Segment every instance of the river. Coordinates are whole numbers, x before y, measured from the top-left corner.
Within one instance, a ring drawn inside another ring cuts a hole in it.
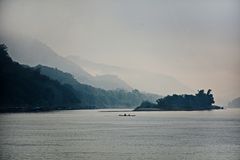
[[[0,114],[0,160],[45,160],[49,159],[54,160],[240,160],[240,109],[223,109],[225,110],[205,111],[181,111],[159,112],[131,112],[136,117],[122,117],[117,115],[126,113],[124,112],[104,112],[107,111],[117,111],[115,110],[83,110],[63,111],[40,113],[22,113]]]

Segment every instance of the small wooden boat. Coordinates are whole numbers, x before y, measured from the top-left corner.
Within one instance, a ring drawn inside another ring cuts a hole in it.
[[[117,116],[122,116],[127,117],[128,115],[128,117],[132,116],[136,116],[137,115],[127,114],[120,114]]]

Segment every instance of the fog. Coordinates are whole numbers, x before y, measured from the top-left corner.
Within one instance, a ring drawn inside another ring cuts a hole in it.
[[[181,1],[175,0],[99,0],[73,0],[69,1],[59,0],[43,1],[31,0],[2,0],[0,3],[0,31],[22,34],[35,38],[46,44],[63,57],[70,56],[78,56],[87,60],[108,65],[141,70],[154,73],[172,76],[192,89],[211,88],[216,96],[219,103],[224,103],[240,95],[240,29],[240,4],[238,0],[185,0]],[[144,86],[145,90],[151,92],[151,88]]]

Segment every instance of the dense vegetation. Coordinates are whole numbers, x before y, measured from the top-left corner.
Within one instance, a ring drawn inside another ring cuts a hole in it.
[[[5,45],[1,44],[0,47],[0,99],[0,112],[12,112],[44,110],[69,109],[97,108],[118,107],[131,107],[139,105],[142,101],[146,100],[153,101],[158,95],[142,93],[137,90],[134,90],[130,92],[123,90],[104,90],[87,85],[81,84],[69,73],[65,73],[59,70],[39,65],[39,66],[33,68],[28,66],[22,65],[12,60],[9,56]]]
[[[171,96],[169,95],[163,98],[158,99],[156,100],[157,104],[152,103],[147,101],[143,102],[140,106],[135,109],[136,110],[205,110],[216,109],[220,109],[223,107],[219,107],[212,104],[215,104],[213,95],[211,93],[211,89],[209,89],[206,94],[204,91],[205,90],[199,90],[197,94],[193,95],[177,95],[175,94]]]
[[[154,102],[153,101],[157,98],[159,98],[159,96],[154,94],[144,93],[142,93],[135,89],[130,92],[125,90],[120,89],[116,90],[105,90],[87,85],[79,83],[71,74],[67,73],[65,73],[55,68],[48,67],[40,65],[39,65],[34,68],[41,70],[40,71],[40,73],[60,82],[62,84],[67,84],[73,86],[76,92],[75,91],[76,94],[81,100],[82,105],[85,106],[97,108],[116,107],[130,107],[139,105],[142,101],[146,100]]]
[[[74,104],[76,105],[80,103],[80,101],[75,94],[73,88],[69,85],[61,85],[58,81],[52,80],[46,76],[40,74],[40,71],[20,64],[12,61],[7,52],[7,47],[1,43],[0,48],[0,98],[1,96],[0,105],[0,112],[28,111],[39,110],[44,110],[65,109],[69,106]]]

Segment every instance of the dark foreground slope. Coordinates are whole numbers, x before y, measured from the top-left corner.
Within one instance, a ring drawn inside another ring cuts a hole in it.
[[[204,93],[204,90],[199,90],[199,92],[195,95],[177,95],[175,94],[171,96],[167,96],[163,98],[161,98],[156,101],[158,103],[157,104],[146,101],[142,103],[139,107],[135,108],[135,111],[186,111],[203,110],[222,109],[224,108],[219,106],[213,105],[215,103],[213,95],[212,96],[211,91],[210,89],[206,92],[208,93]]]
[[[20,65],[19,63],[12,61],[7,52],[7,47],[1,44],[0,47],[0,100],[0,112],[13,112],[28,111],[45,110],[66,109],[74,104],[75,106],[79,105],[80,101],[75,94],[73,88],[69,85],[61,85],[58,81],[52,80],[46,76],[40,74],[39,70],[34,69],[27,66]]]

